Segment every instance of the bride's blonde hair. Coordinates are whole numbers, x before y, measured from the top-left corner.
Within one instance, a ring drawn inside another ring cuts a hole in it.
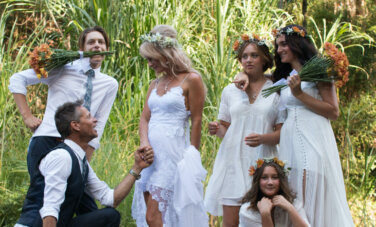
[[[162,36],[162,39],[170,38],[174,41],[174,45],[169,45],[165,46],[162,42],[154,41],[144,41],[140,47],[139,51],[141,55],[145,58],[150,58],[158,60],[163,68],[170,70],[174,76],[183,73],[189,73],[193,72],[199,74],[196,70],[192,68],[192,64],[190,60],[185,53],[178,44],[176,40],[177,34],[176,30],[172,27],[168,25],[157,25],[150,31],[149,35],[153,36],[158,34]]]

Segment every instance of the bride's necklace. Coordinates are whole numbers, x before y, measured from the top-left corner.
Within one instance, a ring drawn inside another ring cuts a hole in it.
[[[164,93],[166,93],[168,89],[168,85],[174,80],[174,77],[166,79],[169,81],[165,84],[164,90]]]

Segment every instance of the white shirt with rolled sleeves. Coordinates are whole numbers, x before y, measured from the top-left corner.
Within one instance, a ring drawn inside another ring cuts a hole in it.
[[[85,85],[88,78],[84,73],[91,68],[89,58],[84,58],[67,64],[61,68],[54,70],[50,72],[48,78],[44,78],[38,79],[33,69],[29,69],[15,74],[11,76],[9,87],[11,93],[17,93],[26,95],[27,91],[27,86],[42,83],[48,85],[48,95],[46,108],[43,120],[41,124],[34,133],[32,137],[41,136],[47,136],[60,137],[55,125],[54,116],[58,107],[67,102],[73,102],[84,98],[86,91]],[[99,136],[88,143],[97,150],[99,147],[99,141],[101,137],[113,103],[116,97],[118,86],[118,82],[113,78],[100,72],[100,67],[95,70],[95,76],[92,81],[93,89],[90,112],[98,121],[95,127]]]
[[[42,218],[49,216],[53,216],[58,220],[58,214],[59,214],[61,205],[65,199],[65,193],[67,186],[67,182],[72,170],[72,159],[69,153],[64,149],[56,149],[47,154],[40,162],[39,169],[44,178],[45,182],[43,206],[39,212]],[[103,205],[113,207],[114,197],[114,190],[110,188],[105,182],[100,180],[96,175],[88,162],[88,177],[85,191],[91,195]],[[68,139],[63,142],[68,145],[74,152],[78,159],[81,171],[83,171],[82,161],[85,155],[85,151],[76,143]],[[17,224],[13,227],[23,227],[25,225]]]
[[[40,213],[42,219],[47,216],[55,216],[58,220],[58,214],[60,210],[60,207],[65,198],[65,193],[67,186],[67,182],[72,170],[72,159],[68,152],[64,149],[57,149],[52,151],[41,160],[39,167],[40,172],[45,177],[44,200],[43,207],[41,208]],[[85,191],[91,195],[103,205],[112,207],[114,199],[114,190],[109,188],[109,187],[105,182],[100,180],[96,175],[88,162],[88,177]],[[85,155],[84,150],[76,143],[68,139],[63,142],[68,145],[74,152],[78,159],[80,166],[81,174],[83,170],[82,161]]]

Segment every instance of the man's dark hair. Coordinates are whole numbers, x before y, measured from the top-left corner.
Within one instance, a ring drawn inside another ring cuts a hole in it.
[[[70,124],[73,120],[79,122],[81,113],[78,111],[78,107],[82,106],[82,100],[79,100],[75,102],[68,102],[64,104],[59,107],[58,108],[55,114],[55,123],[58,131],[63,139],[67,138],[71,133],[71,128]]]
[[[102,34],[104,38],[106,44],[106,48],[109,49],[110,42],[107,34],[103,28],[99,26],[93,26],[95,27],[86,28],[80,35],[78,42],[79,49],[82,50],[84,49],[84,46],[87,34],[91,32],[96,31]]]

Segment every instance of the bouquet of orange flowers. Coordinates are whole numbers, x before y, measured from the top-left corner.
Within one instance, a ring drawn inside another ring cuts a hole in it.
[[[37,75],[40,80],[41,77],[48,78],[48,71],[57,68],[61,67],[68,63],[81,58],[81,54],[77,51],[71,51],[60,49],[51,49],[48,44],[41,44],[41,45],[33,49],[33,51],[29,53],[29,65],[33,68]],[[110,55],[114,53],[113,51],[108,51],[100,52],[97,51],[93,52],[82,52],[83,57],[91,57],[97,55]]]
[[[324,48],[324,53],[320,56],[316,56],[312,57],[309,61],[304,64],[299,74],[301,81],[314,82],[331,82],[335,81],[336,87],[342,87],[348,80],[348,76],[349,74],[348,69],[349,63],[346,55],[342,52],[337,49],[334,44],[329,43],[325,43]],[[262,96],[267,97],[273,93],[282,89],[286,88],[288,85],[285,83],[276,85],[266,89],[262,90]]]
[[[339,88],[345,85],[349,78],[348,79],[349,74],[348,70],[349,62],[347,57],[346,54],[338,50],[334,44],[327,42],[324,45],[324,56],[329,57],[333,62],[332,66],[328,69],[328,74],[336,75],[336,87]]]

